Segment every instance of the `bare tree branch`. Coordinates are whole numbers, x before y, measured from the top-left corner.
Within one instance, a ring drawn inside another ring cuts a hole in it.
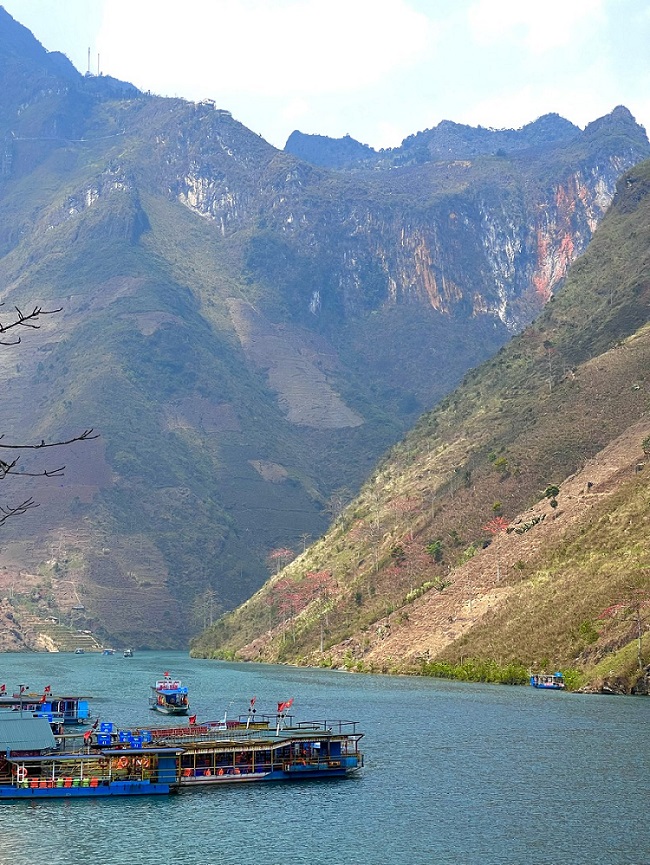
[[[1,442],[4,437],[4,434],[0,435],[0,448],[18,450],[33,449],[39,449],[71,444],[76,442],[95,439],[100,437],[99,434],[94,434],[93,427],[86,430],[81,434],[70,439],[60,441],[46,442],[42,439],[40,443],[31,445],[25,444],[5,444]]]
[[[50,315],[60,312],[63,308],[59,308],[52,310],[45,310],[37,306],[31,313],[25,314],[17,307],[15,307],[17,318],[7,324],[0,323],[0,335],[16,327],[28,327],[34,329],[40,328],[40,324],[35,323],[40,315]],[[10,346],[19,344],[21,340],[19,335],[14,341],[6,341],[0,340],[0,345]]]
[[[5,521],[11,517],[21,515],[27,511],[40,506],[31,497],[15,507],[7,506],[0,506],[0,525],[4,524]]]
[[[24,477],[62,477],[66,466],[62,466],[55,469],[45,469],[36,472],[32,472],[24,470],[18,471],[13,471],[19,460],[19,456],[11,463],[6,463],[0,459],[0,481],[8,475]]]
[[[100,434],[94,434],[93,428],[85,429],[81,434],[65,440],[46,441],[42,439],[38,444],[4,444],[4,434],[0,434],[0,449],[11,450],[36,450],[67,445],[74,443],[98,438]],[[25,327],[37,329],[41,326],[36,321],[43,315],[51,315],[60,312],[62,308],[46,310],[39,306],[34,307],[32,312],[25,314],[17,305],[15,309],[17,317],[8,323],[4,324],[0,321],[0,335],[14,328]],[[15,470],[21,456],[17,456],[10,461],[0,460],[0,481],[8,475],[24,477],[43,477],[50,478],[62,476],[66,466],[61,466],[54,469],[45,469],[37,471]],[[10,517],[22,515],[29,510],[39,506],[31,497],[16,506],[0,506],[0,526],[4,524]],[[19,344],[21,340],[19,336],[15,339],[10,341],[0,340],[0,346],[11,346]]]

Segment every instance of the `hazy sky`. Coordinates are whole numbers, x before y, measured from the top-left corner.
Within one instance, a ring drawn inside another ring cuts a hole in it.
[[[86,72],[91,48],[91,72],[101,71],[154,93],[196,100],[211,98],[255,132],[280,148],[294,129],[337,137],[347,134],[376,148],[397,145],[407,136],[446,120],[498,128],[517,128],[545,113],[556,112],[582,127],[622,103],[650,131],[650,2],[646,0],[182,0],[0,0],[8,12],[32,31],[48,50],[62,50],[81,72]]]

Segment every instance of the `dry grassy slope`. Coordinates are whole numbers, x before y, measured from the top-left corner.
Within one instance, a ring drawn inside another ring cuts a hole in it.
[[[650,419],[633,425],[560,485],[557,510],[545,498],[511,521],[514,528],[544,517],[524,534],[501,533],[492,544],[454,571],[452,584],[442,592],[431,591],[409,606],[407,618],[398,610],[361,635],[351,638],[328,650],[335,660],[342,661],[347,653],[373,667],[409,667],[424,658],[492,657],[505,661],[515,659],[534,665],[549,655],[555,645],[559,647],[551,661],[561,665],[574,665],[577,645],[575,622],[593,621],[611,603],[612,595],[624,597],[627,584],[638,574],[644,558],[648,569],[646,579],[650,582],[650,562],[647,545],[635,555],[622,536],[616,552],[627,555],[626,567],[619,571],[616,560],[582,569],[580,580],[576,580],[577,564],[561,553],[597,521],[615,522],[625,533],[625,507],[619,521],[617,496],[630,503],[638,496],[642,505],[633,536],[650,536],[650,464],[644,466],[639,443],[650,434]],[[602,551],[596,550],[594,560],[602,559]]]

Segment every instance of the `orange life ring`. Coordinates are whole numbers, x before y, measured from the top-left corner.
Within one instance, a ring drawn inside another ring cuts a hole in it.
[[[184,777],[191,777],[193,773],[193,771],[191,768],[187,768],[183,770],[183,773]]]
[[[27,770],[25,766],[19,766],[16,772],[17,781],[21,783],[25,781],[27,777]]]
[[[141,762],[143,768],[149,768],[150,764],[150,760],[148,757],[144,757]]]
[[[204,771],[204,776],[207,777],[211,777],[212,774],[210,769],[209,768]]]
[[[126,768],[127,768],[129,763],[128,758],[124,756],[125,757],[120,757],[117,762],[117,767],[121,769]]]

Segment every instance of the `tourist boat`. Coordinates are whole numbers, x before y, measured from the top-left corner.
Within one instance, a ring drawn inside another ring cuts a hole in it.
[[[124,658],[131,658],[135,655],[133,649],[129,648],[124,650],[123,655]]]
[[[252,718],[250,712],[248,716],[240,716],[239,720],[203,723],[173,728],[160,728],[147,731],[154,743],[182,749],[179,758],[179,788],[184,789],[236,783],[342,778],[357,774],[363,767],[363,755],[359,749],[359,742],[364,734],[358,731],[358,723],[351,721],[307,721],[293,724],[293,717],[281,712],[275,715]]]
[[[90,717],[90,707],[87,699],[79,696],[61,695],[52,695],[50,686],[46,686],[42,694],[28,692],[21,687],[21,691],[12,695],[6,695],[6,688],[3,684],[0,688],[0,709],[4,708],[19,712],[23,715],[45,716],[50,722],[58,722],[66,725],[77,724],[88,724]]]
[[[57,750],[57,741],[46,718],[15,718],[7,713],[0,716],[0,800],[16,799],[158,795],[165,795],[177,789],[180,748],[127,743],[119,750],[98,747],[66,752]]]
[[[556,672],[552,674],[540,673],[531,673],[530,678],[531,687],[543,689],[565,690],[565,684],[563,676],[561,672]]]
[[[152,694],[149,700],[150,708],[161,713],[171,715],[186,715],[189,710],[188,688],[182,685],[180,680],[172,678],[170,674],[166,671],[161,679],[151,686]]]
[[[108,648],[104,648],[102,652],[103,657],[104,656],[110,656],[114,655],[114,649]]]

